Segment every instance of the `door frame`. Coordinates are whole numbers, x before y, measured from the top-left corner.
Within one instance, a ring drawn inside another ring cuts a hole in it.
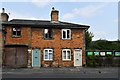
[[[75,66],[75,50],[80,50],[81,52],[81,63],[83,61],[82,58],[83,53],[82,55],[82,49],[80,48],[76,48],[78,49],[74,49],[74,67],[82,67],[83,64],[78,65],[80,66]]]
[[[34,59],[33,61],[33,51],[34,49],[32,49],[32,67],[40,67],[41,65],[40,66],[41,61],[40,57],[41,57],[39,52],[39,65],[38,66],[34,66],[33,63]],[[40,49],[36,48],[35,49],[38,49],[40,52]]]

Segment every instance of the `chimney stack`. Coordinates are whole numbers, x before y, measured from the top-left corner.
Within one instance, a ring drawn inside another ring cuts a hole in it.
[[[56,11],[54,7],[52,7],[51,16],[51,22],[54,23],[58,23],[59,13],[59,11],[57,9]]]
[[[2,12],[0,16],[1,17],[1,21],[4,22],[8,21],[8,19],[9,17],[7,13],[5,13],[5,10],[6,9],[2,8]]]

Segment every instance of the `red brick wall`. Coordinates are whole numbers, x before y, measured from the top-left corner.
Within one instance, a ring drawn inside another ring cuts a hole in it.
[[[62,40],[61,37],[62,33],[61,35],[61,29],[53,29],[53,38],[55,39],[51,40],[44,40],[43,31],[45,29],[39,28],[34,28],[30,29],[29,27],[24,27],[20,28],[23,30],[21,30],[22,32],[22,36],[19,38],[13,38],[12,35],[12,28],[11,26],[7,26],[6,29],[7,32],[6,37],[6,45],[13,44],[22,44],[27,45],[32,48],[39,48],[41,52],[41,63],[43,67],[45,63],[46,64],[50,65],[54,62],[58,63],[59,66],[73,66],[74,62],[74,48],[82,48],[83,52],[83,64],[84,62],[84,30],[80,29],[73,29],[71,30],[72,38],[71,40]],[[44,61],[43,58],[43,49],[45,48],[50,48],[54,49],[54,57],[53,61]],[[72,53],[72,60],[70,61],[62,61],[62,52],[61,54],[62,48],[70,48]],[[30,55],[30,64],[32,64],[32,52]]]
[[[30,45],[30,28],[28,27],[22,27],[21,30],[22,33],[21,34],[22,36],[18,38],[12,37],[12,27],[11,26],[7,26],[6,29],[7,34],[6,35],[6,45],[13,44],[20,44],[24,45],[22,44],[26,45]]]
[[[40,48],[41,52],[41,54],[44,54],[43,53],[43,49],[46,48],[53,48],[54,50],[54,62],[60,63],[58,64],[61,66],[73,66],[74,55],[73,51],[74,53],[74,48],[82,48],[84,54],[84,36],[83,38],[84,34],[84,31],[81,29],[73,29],[71,30],[72,38],[71,40],[62,40],[61,37],[61,29],[55,29],[53,30],[54,34],[53,35],[54,39],[52,40],[44,40],[43,33],[43,29],[37,28],[33,28],[32,31],[32,48]],[[70,48],[72,51],[72,61],[62,61],[62,54],[61,52],[62,48]],[[51,61],[44,61],[43,59],[43,55],[42,55],[41,56],[41,61],[42,65],[45,64],[51,65],[50,64],[53,62]],[[84,60],[84,56],[83,54],[83,58]]]

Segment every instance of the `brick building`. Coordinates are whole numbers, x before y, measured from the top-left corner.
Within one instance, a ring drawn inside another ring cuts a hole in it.
[[[15,19],[2,23],[3,26],[5,26],[5,32],[6,30],[5,39],[5,50],[3,58],[4,64],[5,66],[14,67],[57,67],[64,67],[79,66],[83,66],[85,63],[85,53],[84,55],[85,49],[85,31],[90,27],[86,25],[84,25],[71,23],[59,21],[59,11],[52,8],[51,15],[51,20],[31,20]]]

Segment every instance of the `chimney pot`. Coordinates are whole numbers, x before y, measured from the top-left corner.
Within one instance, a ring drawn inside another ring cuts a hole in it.
[[[5,9],[3,7],[2,9],[2,13],[5,13]]]
[[[55,10],[54,6],[53,8],[52,6],[52,10]]]

